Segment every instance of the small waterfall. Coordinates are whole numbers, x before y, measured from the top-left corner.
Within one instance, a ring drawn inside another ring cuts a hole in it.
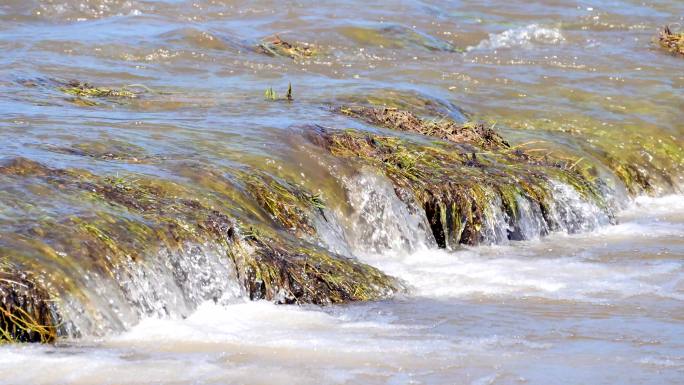
[[[514,224],[513,229],[509,234],[509,239],[514,240],[535,240],[549,233],[549,228],[543,216],[542,210],[538,202],[534,201],[522,196],[517,196],[516,201],[518,209],[517,214],[517,220]]]
[[[509,219],[507,214],[502,210],[503,204],[500,197],[490,192],[487,193],[492,196],[490,203],[485,209],[482,233],[483,243],[488,244],[500,244],[506,242],[508,239],[508,234],[510,231]]]
[[[345,178],[343,182],[346,189],[349,203],[353,210],[352,214],[347,220],[347,231],[350,248],[356,253],[382,253],[390,251],[400,253],[411,252],[423,247],[434,247],[436,244],[423,210],[408,204],[399,199],[390,181],[385,177],[368,170],[363,170],[351,178]]]
[[[604,225],[610,224],[610,219],[605,209],[600,208],[595,204],[582,197],[578,191],[569,185],[555,181],[551,183],[552,187],[551,217],[553,218],[552,230],[557,231],[563,231],[569,233],[574,233],[590,231]]]
[[[63,327],[68,335],[76,336],[87,335],[102,335],[112,331],[122,331],[134,325],[142,318],[150,316],[157,317],[188,317],[203,301],[236,298],[243,294],[237,278],[235,266],[224,247],[217,244],[187,244],[178,250],[164,248],[155,256],[148,256],[142,261],[128,260],[116,267],[110,280],[93,273],[84,273],[83,299],[71,294],[64,295],[60,306],[63,318],[67,321]]]
[[[124,330],[146,316],[167,317],[186,317],[203,301],[237,297],[243,294],[236,267],[227,248],[219,243],[187,244],[180,248],[161,248],[158,255],[128,260],[117,265],[113,279],[85,274],[85,286],[86,298],[65,297],[62,315],[69,321],[65,326],[71,335],[88,334],[102,335],[111,330]],[[346,193],[349,214],[327,208],[313,211],[311,217],[319,243],[332,252],[348,256],[361,255],[407,255],[426,248],[438,248],[424,208],[405,194],[400,197],[389,179],[370,168],[363,168],[355,174],[337,178]],[[611,222],[606,211],[582,196],[570,185],[555,181],[550,183],[551,199],[545,210],[538,202],[521,195],[515,197],[516,207],[514,213],[508,212],[500,195],[492,188],[482,186],[487,204],[483,207],[481,224],[478,228],[480,244],[502,244],[514,240],[536,239],[554,230],[572,233],[591,230]]]
[[[353,176],[343,180],[353,213],[343,220],[347,225],[327,234],[336,234],[332,243],[329,239],[325,244],[335,245],[334,250],[356,254],[380,254],[390,252],[400,254],[410,253],[422,248],[436,248],[437,244],[433,235],[424,209],[416,204],[406,203],[406,198],[400,199],[388,179],[369,170],[365,170]],[[480,244],[504,244],[510,241],[538,239],[552,232],[561,232],[572,233],[590,231],[611,223],[609,209],[600,207],[589,199],[584,197],[570,185],[557,181],[550,181],[550,198],[544,208],[536,201],[522,194],[515,197],[515,212],[511,213],[507,212],[501,197],[492,189],[484,188],[488,203],[483,210],[482,222],[479,228]],[[452,250],[455,245],[447,245]],[[345,244],[349,247],[339,247]]]

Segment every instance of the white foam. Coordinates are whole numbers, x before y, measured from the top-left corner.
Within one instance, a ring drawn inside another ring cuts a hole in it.
[[[385,177],[366,170],[344,181],[353,212],[347,220],[348,239],[351,247],[354,252],[398,253],[411,251],[435,243],[425,216],[422,210],[413,208],[400,200],[389,180]]]
[[[684,195],[668,195],[660,197],[639,196],[632,203],[624,212],[624,214],[629,215],[650,216],[677,213],[684,213]]]
[[[484,40],[474,47],[468,47],[467,51],[474,50],[493,50],[503,48],[510,48],[514,47],[531,48],[538,44],[558,44],[566,40],[559,28],[551,28],[542,26],[538,24],[532,24],[526,26],[507,30],[497,34],[490,34],[488,39]]]
[[[671,260],[652,262],[633,259],[611,263],[595,260],[598,256],[587,250],[577,253],[567,250],[568,254],[553,249],[557,244],[542,241],[535,244],[523,243],[511,246],[480,247],[456,252],[448,252],[441,250],[424,250],[402,257],[389,258],[381,256],[366,256],[365,260],[391,275],[397,276],[409,283],[414,289],[414,295],[435,298],[468,298],[499,297],[522,298],[535,297],[556,300],[582,301],[599,303],[625,299],[634,296],[647,295],[684,301],[684,294],[677,288],[684,272],[684,265],[681,261]]]

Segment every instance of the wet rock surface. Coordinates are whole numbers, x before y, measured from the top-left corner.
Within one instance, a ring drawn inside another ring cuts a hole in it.
[[[325,304],[385,298],[401,288],[397,282],[376,269],[349,258],[334,254],[303,241],[288,239],[290,235],[267,229],[260,231],[237,218],[225,200],[197,199],[198,193],[191,188],[166,181],[142,177],[101,177],[82,170],[54,169],[24,158],[4,160],[0,173],[20,183],[28,180],[47,184],[57,191],[91,203],[98,211],[86,211],[56,220],[38,220],[12,233],[3,233],[0,239],[3,261],[23,261],[22,271],[42,271],[44,280],[54,288],[55,296],[48,297],[44,288],[24,280],[9,279],[17,274],[2,270],[2,322],[3,338],[7,340],[53,342],[58,330],[64,335],[78,335],[85,324],[70,321],[62,328],[51,314],[67,301],[94,320],[102,320],[102,327],[120,328],[144,315],[186,315],[204,300],[216,300],[230,290],[229,283],[235,279],[250,298],[270,300],[281,303],[306,303]],[[106,292],[113,306],[109,312],[92,303],[104,298],[91,298],[81,290],[89,285],[88,280],[115,290]],[[291,201],[278,201],[279,218],[307,223],[304,211],[290,219]],[[275,195],[256,200],[268,211]],[[270,183],[271,194],[283,194],[285,190]],[[73,277],[72,267],[76,266],[85,276]],[[26,330],[29,323],[38,327]],[[287,196],[297,199],[290,191]]]

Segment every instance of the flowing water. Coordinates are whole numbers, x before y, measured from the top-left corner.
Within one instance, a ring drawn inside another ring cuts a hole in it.
[[[77,300],[63,304],[75,338],[62,338],[55,346],[9,345],[0,347],[0,384],[145,384],[150,383],[339,384],[681,384],[684,380],[684,204],[680,166],[665,161],[660,152],[681,151],[684,134],[684,60],[661,50],[652,40],[659,26],[684,22],[684,2],[615,0],[311,2],[238,1],[0,0],[0,157],[24,157],[55,167],[84,169],[98,175],[142,175],[193,185],[198,169],[259,169],[292,179],[334,202],[314,224],[324,247],[354,257],[404,281],[408,291],[386,301],[325,307],[276,305],[265,301],[246,301],[220,246],[203,244],[169,258],[170,262],[135,270],[123,290],[90,278],[84,268],[72,268],[69,278],[80,285],[95,311],[83,310]],[[501,210],[491,206],[484,225],[485,245],[439,249],[423,214],[400,201],[384,176],[332,162],[302,139],[301,132],[312,125],[374,131],[372,127],[332,112],[328,105],[351,100],[388,101],[415,109],[435,108],[455,121],[473,117],[488,120],[512,143],[542,142],[604,165],[604,153],[647,161],[657,169],[674,171],[651,191],[657,197],[632,199],[606,166],[597,171],[614,184],[609,199],[619,210],[616,226],[606,213],[560,182],[552,187],[558,228],[548,229],[534,204],[520,200],[520,226],[510,229]],[[0,250],[19,243],[12,237],[26,230],[27,222],[89,214],[93,205],[40,183],[13,184],[0,175]],[[124,102],[106,99],[93,106],[66,95],[54,85],[76,78],[96,85],[146,90],[143,97]],[[263,55],[252,48],[262,39],[277,34],[286,40],[313,43],[323,54],[302,60]],[[266,102],[263,92],[270,87],[283,96],[291,82],[294,102]],[[178,288],[169,282],[180,273],[188,283]],[[509,241],[511,232],[524,241]]]

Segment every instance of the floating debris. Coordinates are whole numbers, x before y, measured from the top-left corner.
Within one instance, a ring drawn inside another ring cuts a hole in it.
[[[677,54],[684,55],[684,32],[673,32],[669,26],[666,26],[660,30],[659,35],[659,42],[661,46],[667,49],[672,53]]]
[[[306,58],[310,58],[318,54],[318,52],[312,44],[303,44],[291,43],[283,40],[277,35],[269,39],[265,39],[260,42],[257,47],[259,51],[268,55],[273,56],[286,57],[297,60]]]

